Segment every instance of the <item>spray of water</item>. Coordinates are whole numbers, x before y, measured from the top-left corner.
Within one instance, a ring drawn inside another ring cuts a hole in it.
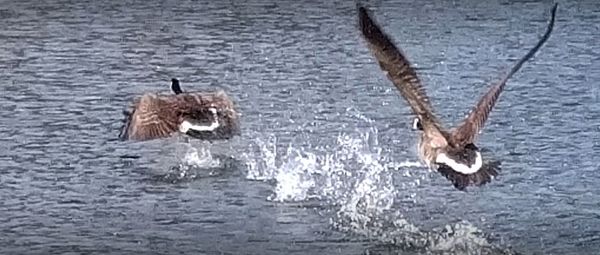
[[[499,254],[506,254],[491,246],[477,228],[466,222],[447,225],[439,229],[423,230],[411,223],[408,217],[403,215],[396,204],[398,198],[407,197],[418,199],[416,194],[399,194],[399,190],[405,192],[412,187],[418,186],[426,174],[421,164],[417,161],[392,162],[383,154],[378,142],[378,130],[372,127],[355,131],[354,133],[342,133],[332,141],[333,146],[306,148],[296,148],[292,145],[279,145],[276,136],[257,137],[243,156],[247,166],[247,178],[253,180],[267,180],[276,181],[273,193],[268,199],[277,202],[319,200],[327,206],[336,208],[334,213],[330,216],[330,223],[335,229],[368,237],[383,243],[393,244],[399,247],[424,250],[428,252],[457,252],[467,254]],[[402,179],[402,188],[395,187],[393,180],[394,176]]]
[[[199,146],[187,143],[178,143],[174,149],[176,153],[173,153],[175,166],[169,167],[167,171],[156,176],[157,179],[168,182],[173,182],[171,183],[193,180],[199,178],[218,175],[222,169],[222,163],[220,159],[214,156],[211,152],[210,145],[204,144]],[[170,164],[174,164],[171,161]]]

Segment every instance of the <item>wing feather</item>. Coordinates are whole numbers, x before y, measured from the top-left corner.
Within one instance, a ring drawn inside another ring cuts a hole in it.
[[[550,21],[544,34],[533,48],[513,66],[509,72],[497,83],[489,89],[485,95],[481,97],[481,98],[476,106],[466,119],[462,125],[453,132],[452,137],[454,142],[461,145],[465,145],[473,142],[481,129],[482,129],[491,111],[504,88],[507,81],[521,68],[524,63],[534,56],[534,55],[548,39],[553,29],[557,7],[557,3],[552,7]]]
[[[213,108],[217,109],[224,120],[229,131],[233,132],[239,129],[239,124],[237,118],[237,113],[234,108],[232,100],[222,91],[221,92],[211,93],[194,92],[192,93],[181,93],[173,95],[164,95],[160,96],[149,93],[144,95],[135,103],[131,112],[126,114],[126,120],[119,137],[124,140],[146,140],[169,137],[174,133],[179,131],[179,127],[183,120],[187,120],[193,122],[211,122],[215,120],[209,108]]]
[[[433,137],[437,143],[431,146],[438,147],[447,145],[446,139],[442,133],[442,128],[440,123],[434,113],[429,99],[414,69],[408,60],[401,51],[397,48],[388,35],[382,31],[376,21],[371,18],[367,9],[359,5],[358,7],[359,19],[359,26],[363,36],[366,40],[370,50],[377,60],[381,68],[399,91],[402,96],[408,103],[413,111],[420,119],[424,129],[428,136]]]
[[[173,97],[160,97],[150,94],[146,94],[135,104],[133,110],[128,119],[121,133],[120,137],[124,140],[128,139],[133,140],[147,140],[167,137],[178,130],[180,120],[181,112],[178,108],[176,102],[171,99]]]

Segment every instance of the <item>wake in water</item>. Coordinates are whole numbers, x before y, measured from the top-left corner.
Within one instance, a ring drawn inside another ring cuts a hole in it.
[[[382,152],[377,140],[378,132],[376,128],[366,128],[351,134],[341,134],[332,142],[333,146],[308,148],[294,148],[292,144],[282,147],[277,142],[277,137],[272,135],[265,138],[256,138],[244,156],[247,167],[247,178],[253,180],[271,180],[276,182],[272,195],[268,199],[276,202],[318,200],[327,207],[334,207],[335,211],[330,217],[330,222],[335,229],[368,237],[381,243],[392,244],[403,249],[407,248],[437,252],[458,252],[466,254],[501,254],[505,253],[487,242],[478,229],[467,222],[448,225],[429,231],[422,230],[410,222],[408,218],[400,213],[397,207],[399,198],[419,199],[417,193],[409,191],[420,185],[422,178],[427,178],[428,174],[420,163],[416,161],[390,162]],[[395,187],[393,180],[394,175],[401,179],[401,187]]]

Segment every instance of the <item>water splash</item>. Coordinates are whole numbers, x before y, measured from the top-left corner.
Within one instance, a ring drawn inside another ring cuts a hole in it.
[[[280,145],[275,135],[270,135],[265,138],[258,136],[246,154],[243,154],[248,170],[246,177],[251,180],[274,181],[275,185],[272,195],[267,199],[279,202],[317,200],[329,207],[335,208],[333,214],[329,216],[331,226],[341,231],[362,235],[373,239],[380,243],[391,244],[402,249],[420,250],[436,254],[456,253],[467,254],[505,254],[509,253],[490,244],[479,229],[467,222],[446,225],[439,229],[423,230],[410,221],[408,216],[402,214],[398,198],[408,197],[414,199],[419,199],[416,192],[412,191],[428,174],[423,165],[417,161],[406,160],[399,162],[393,162],[384,155],[378,141],[378,130],[373,127],[360,129],[353,133],[341,133],[328,146],[304,147],[297,148],[292,145]],[[400,186],[395,186],[393,180],[394,176],[401,179]]]
[[[392,183],[391,175],[385,173],[387,168],[380,163],[380,154],[381,150],[378,146],[376,128],[371,128],[365,132],[358,132],[359,135],[342,134],[337,137],[334,148],[323,147],[309,148],[295,148],[289,145],[282,153],[278,146],[276,137],[271,135],[265,139],[257,138],[255,143],[251,145],[250,153],[244,154],[248,167],[247,178],[253,180],[276,180],[276,186],[273,195],[269,198],[275,201],[300,201],[313,198],[338,202],[342,199],[352,199],[347,197],[350,190],[356,190],[367,196],[373,196],[365,201],[380,209],[381,199],[386,199],[386,204],[391,204],[395,195]]]
[[[192,144],[184,143],[178,145],[175,149],[174,157],[177,164],[174,166],[170,167],[168,171],[154,177],[160,180],[173,183],[192,180],[200,178],[219,175],[222,169],[222,163],[220,159],[214,156],[211,152],[210,146],[204,145],[195,148]]]
[[[246,178],[252,180],[268,180],[273,179],[278,168],[276,160],[277,152],[277,139],[275,135],[270,135],[266,138],[257,137],[252,144],[251,143],[247,152],[242,154],[242,157],[245,161],[248,167],[248,170]]]
[[[221,161],[213,156],[209,148],[205,147],[196,148],[191,145],[187,144],[187,150],[180,164],[182,167],[187,166],[187,167],[204,168],[215,168],[221,166]]]
[[[362,235],[370,238],[384,244],[391,244],[397,247],[402,251],[412,251],[409,253],[427,254],[517,254],[514,252],[489,243],[486,235],[477,228],[468,222],[463,221],[427,231],[423,230],[412,224],[398,212],[392,213],[388,212],[387,214],[381,214],[370,217],[353,218],[347,217],[342,217],[330,223],[337,229]]]

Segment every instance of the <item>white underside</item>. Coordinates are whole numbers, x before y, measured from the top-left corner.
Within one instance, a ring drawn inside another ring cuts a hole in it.
[[[469,167],[468,166],[464,164],[458,163],[454,160],[448,157],[445,153],[441,153],[437,155],[436,159],[436,163],[441,163],[445,164],[450,167],[454,170],[460,173],[467,174],[472,174],[478,171],[482,166],[482,160],[480,152],[476,151],[476,156],[475,163]]]
[[[217,129],[220,125],[219,121],[218,120],[217,112],[215,108],[210,108],[209,110],[213,113],[214,121],[209,125],[198,125],[188,122],[190,121],[185,120],[180,124],[179,128],[180,132],[185,133],[186,133],[191,130],[196,131],[201,131],[199,132],[206,131],[213,131]]]

